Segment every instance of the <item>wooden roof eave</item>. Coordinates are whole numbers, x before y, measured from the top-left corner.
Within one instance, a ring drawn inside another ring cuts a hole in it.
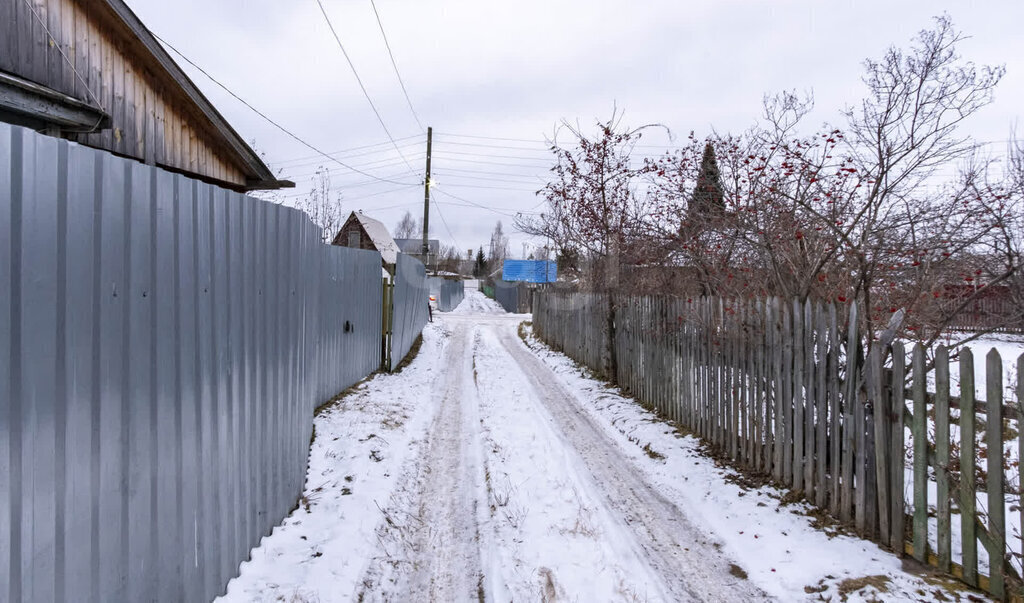
[[[246,191],[267,190],[273,190],[287,188],[294,188],[295,184],[294,181],[274,179],[269,181],[247,181],[245,188]]]
[[[177,84],[180,90],[191,103],[204,116],[225,145],[236,157],[240,165],[246,172],[246,189],[251,190],[278,188],[286,188],[295,184],[285,181],[279,181],[255,152],[233,128],[184,72],[149,30],[126,4],[121,0],[102,0],[101,2],[117,18],[133,31],[144,48],[149,52],[166,75]]]
[[[6,72],[0,71],[0,110],[6,110],[36,121],[61,128],[98,130],[110,128],[111,117],[100,108],[42,85],[30,81]]]

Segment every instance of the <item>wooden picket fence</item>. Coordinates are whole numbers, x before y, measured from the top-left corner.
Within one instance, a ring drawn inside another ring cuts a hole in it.
[[[919,344],[909,350],[899,341],[872,340],[857,332],[857,305],[837,306],[770,299],[736,304],[722,300],[623,296],[545,291],[536,296],[533,319],[536,335],[665,417],[691,430],[742,469],[770,476],[775,483],[799,493],[806,501],[867,538],[936,567],[1000,598],[1019,598],[1024,508],[1021,504],[1018,460],[1024,456],[1020,402],[1024,393],[1024,355],[1017,359],[1016,390],[1005,396],[1003,361],[994,349],[985,358],[984,400],[976,397],[974,360],[970,349],[959,350],[957,363],[950,362],[951,351],[939,346],[930,356]],[[950,369],[959,368],[959,385],[954,387]]]
[[[976,300],[954,318],[950,325],[952,329],[963,331],[970,331],[989,330],[1002,333],[1024,333],[1024,318],[1021,313],[1021,307],[1008,297],[990,297]]]

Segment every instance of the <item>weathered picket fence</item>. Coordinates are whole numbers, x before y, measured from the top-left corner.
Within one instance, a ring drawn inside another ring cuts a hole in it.
[[[1024,333],[1024,315],[1021,307],[1009,294],[1009,289],[996,287],[992,296],[974,300],[950,322],[950,328],[962,331],[975,331],[986,330],[1003,333]]]
[[[743,469],[764,474],[865,537],[939,568],[999,597],[1019,593],[1022,523],[1018,461],[1024,454],[1020,431],[1024,356],[1017,360],[1016,392],[1004,396],[1004,364],[995,349],[986,356],[984,398],[978,398],[972,350],[958,350],[958,363],[950,363],[950,351],[940,346],[930,355],[918,344],[908,354],[902,342],[872,340],[857,332],[857,307],[768,300],[738,303],[715,300],[546,292],[536,295],[533,326],[541,339],[620,386],[639,401],[697,434]],[[958,368],[959,384],[954,386],[950,368]]]

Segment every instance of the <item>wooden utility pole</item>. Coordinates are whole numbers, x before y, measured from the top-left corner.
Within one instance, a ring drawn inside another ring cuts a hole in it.
[[[430,180],[431,174],[431,158],[432,128],[428,126],[427,135],[426,168],[426,174],[424,184],[424,203],[422,225],[423,225],[422,246],[423,262],[426,267],[429,257],[429,243],[428,239],[429,225]]]

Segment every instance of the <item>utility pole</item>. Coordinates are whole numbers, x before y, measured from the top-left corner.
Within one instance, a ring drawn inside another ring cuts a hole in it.
[[[427,134],[426,169],[426,174],[424,184],[424,204],[422,224],[423,225],[422,244],[422,250],[424,265],[426,266],[429,260],[429,243],[428,239],[429,225],[429,209],[430,193],[431,161],[432,127],[428,127]]]

